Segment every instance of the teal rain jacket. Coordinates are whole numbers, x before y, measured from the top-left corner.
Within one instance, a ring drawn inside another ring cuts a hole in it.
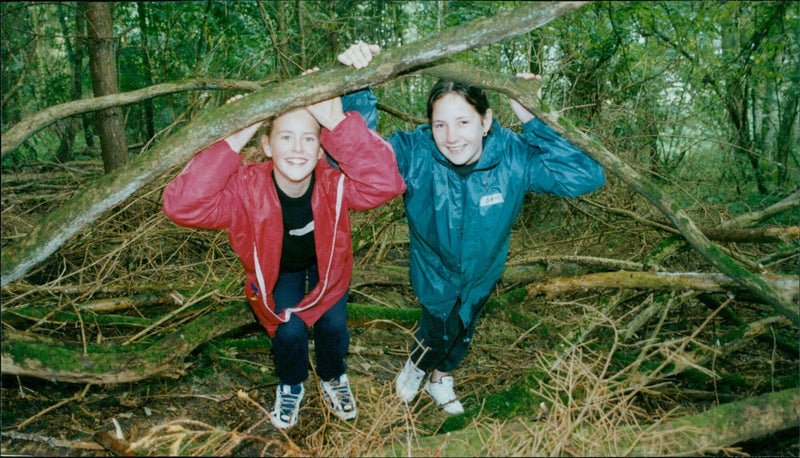
[[[503,127],[495,120],[485,141],[482,155],[471,173],[462,178],[435,145],[429,125],[422,125],[412,132],[397,132],[387,139],[394,148],[400,173],[407,186],[404,199],[410,239],[409,259],[411,284],[421,303],[434,316],[444,321],[460,298],[460,320],[466,328],[475,320],[502,274],[508,253],[511,229],[522,207],[525,192],[531,191],[566,197],[575,197],[598,189],[606,180],[601,166],[535,117],[522,126],[524,133],[520,134]],[[377,115],[376,100],[370,91],[360,91],[342,98],[346,109],[360,111],[365,118],[374,121]]]

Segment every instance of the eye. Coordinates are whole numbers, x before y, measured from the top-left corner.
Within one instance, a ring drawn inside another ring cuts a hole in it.
[[[438,122],[436,123],[434,123],[433,127],[436,129],[440,129],[444,127],[444,123]]]
[[[462,126],[465,126],[470,124],[470,121],[468,120],[461,120],[459,124]]]
[[[304,139],[305,141],[309,143],[313,143],[316,142],[316,138],[313,136],[306,136]]]
[[[282,135],[278,138],[283,141],[287,141],[291,140],[291,136],[289,135]]]

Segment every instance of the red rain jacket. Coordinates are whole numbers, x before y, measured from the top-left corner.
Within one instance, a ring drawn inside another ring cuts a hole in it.
[[[390,144],[367,127],[362,117],[353,111],[333,131],[323,129],[320,138],[322,146],[338,163],[341,170],[332,167],[324,157],[315,168],[315,182],[311,202],[315,226],[314,234],[320,282],[299,304],[276,316],[272,292],[279,274],[283,232],[282,212],[272,176],[273,162],[241,165],[242,156],[231,149],[225,140],[218,142],[195,156],[183,171],[168,184],[163,193],[163,212],[178,225],[208,229],[227,229],[231,246],[238,255],[246,273],[245,293],[258,319],[272,338],[278,326],[295,313],[310,327],[348,290],[351,278],[353,254],[349,210],[364,211],[384,204],[405,191],[405,184],[399,173],[396,159]]]

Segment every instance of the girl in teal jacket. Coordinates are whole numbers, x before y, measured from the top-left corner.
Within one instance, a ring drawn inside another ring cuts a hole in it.
[[[388,140],[394,149],[400,174],[406,183],[404,199],[410,239],[409,259],[411,284],[422,305],[422,314],[412,351],[396,381],[396,392],[406,403],[413,400],[426,373],[431,372],[424,389],[448,415],[462,413],[463,408],[453,390],[453,378],[448,374],[457,368],[469,346],[479,317],[495,284],[501,276],[508,253],[511,229],[521,209],[525,193],[530,191],[572,198],[596,190],[606,181],[601,166],[535,117],[517,102],[511,99],[512,107],[522,122],[522,135],[502,127],[494,118],[483,89],[441,79],[432,89],[426,106],[430,124],[420,126],[412,132],[395,132]],[[379,50],[378,46],[357,43],[338,57],[342,64],[363,68]],[[369,91],[362,91],[343,98],[344,104],[363,113],[365,118],[375,117],[376,100]],[[518,77],[533,78],[532,74],[519,74]]]

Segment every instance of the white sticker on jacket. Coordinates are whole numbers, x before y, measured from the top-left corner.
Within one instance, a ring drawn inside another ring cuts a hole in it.
[[[504,201],[503,195],[500,193],[494,193],[496,194],[486,195],[481,198],[479,203],[480,207],[485,207],[503,203]]]
[[[292,236],[302,236],[314,231],[314,222],[312,219],[312,221],[308,223],[305,227],[298,229],[293,229],[288,232]]]

